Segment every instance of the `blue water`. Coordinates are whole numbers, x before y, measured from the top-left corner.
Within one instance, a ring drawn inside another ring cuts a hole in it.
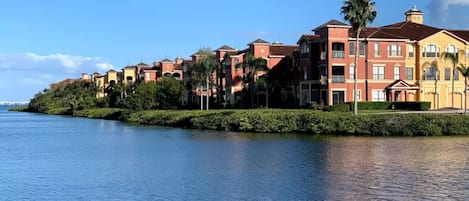
[[[417,138],[336,138],[330,137],[322,138],[294,135],[247,134],[177,129],[172,128],[131,126],[117,121],[98,120],[26,113],[7,112],[5,107],[0,107],[0,200],[375,200],[469,200],[469,138],[461,137]]]

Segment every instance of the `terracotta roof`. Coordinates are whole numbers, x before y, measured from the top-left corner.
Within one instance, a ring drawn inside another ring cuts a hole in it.
[[[391,32],[384,28],[378,27],[367,27],[361,32],[360,37],[361,38],[371,38],[390,39],[407,39],[407,37],[398,35]],[[353,31],[351,30],[349,30],[349,36],[353,38],[355,38],[356,37]]]
[[[173,67],[174,70],[183,70],[183,68],[182,64],[174,64]]]
[[[349,25],[334,19],[331,20],[319,26],[314,29],[313,30],[313,31],[316,30],[332,26],[349,26]]]
[[[448,32],[450,32],[459,37],[463,39],[467,42],[469,42],[469,30],[451,30]]]
[[[111,69],[106,72],[118,72],[114,70],[115,69]]]
[[[299,47],[297,46],[271,46],[270,49],[270,55],[291,55],[292,53],[293,52],[299,50]]]
[[[248,43],[248,45],[255,44],[255,43],[270,44],[269,42],[259,38],[260,39],[255,39],[257,40],[250,42],[252,43]]]
[[[149,66],[149,65],[143,62],[141,62],[136,65],[138,66]]]
[[[410,22],[399,22],[401,23],[397,23],[381,27],[382,30],[388,34],[401,37],[403,38],[407,38],[411,40],[416,40],[418,41],[423,39],[443,30],[438,28],[433,27],[426,25]]]
[[[309,42],[318,41],[319,41],[320,37],[319,35],[314,35],[304,34],[298,39],[297,44],[298,44],[302,43],[300,42],[304,40]]]
[[[167,58],[164,59],[159,62],[164,63],[172,62],[170,63],[174,62],[173,61]]]
[[[237,50],[226,45],[223,45],[223,46],[217,49],[218,50],[226,50],[231,51],[235,51]]]

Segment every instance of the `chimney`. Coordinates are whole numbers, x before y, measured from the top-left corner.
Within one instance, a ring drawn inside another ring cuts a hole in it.
[[[405,13],[406,17],[406,22],[410,22],[419,24],[423,24],[423,18],[424,12],[421,11],[414,5],[412,9],[409,10]]]

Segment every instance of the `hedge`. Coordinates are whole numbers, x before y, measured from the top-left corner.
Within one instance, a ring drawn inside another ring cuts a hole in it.
[[[465,127],[469,124],[469,116],[457,114],[373,114],[353,116],[348,112],[327,112],[307,110],[286,110],[262,109],[260,110],[224,110],[202,111],[179,111],[175,110],[161,111],[146,111],[131,113],[127,121],[143,124],[170,126],[197,129],[207,129],[227,131],[244,132],[283,133],[296,133],[317,134],[340,135],[381,136],[429,136],[469,134],[469,130]]]

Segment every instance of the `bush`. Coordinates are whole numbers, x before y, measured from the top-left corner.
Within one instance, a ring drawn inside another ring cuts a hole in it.
[[[208,111],[186,110],[165,110],[145,111],[135,112],[130,114],[128,121],[145,124],[180,127],[184,128],[207,129],[241,132],[286,133],[328,134],[335,135],[385,136],[429,136],[469,134],[465,126],[469,124],[469,116],[454,114],[372,114],[355,116],[348,112],[324,112],[312,110],[291,110],[269,109],[258,109],[256,110],[212,110]]]

